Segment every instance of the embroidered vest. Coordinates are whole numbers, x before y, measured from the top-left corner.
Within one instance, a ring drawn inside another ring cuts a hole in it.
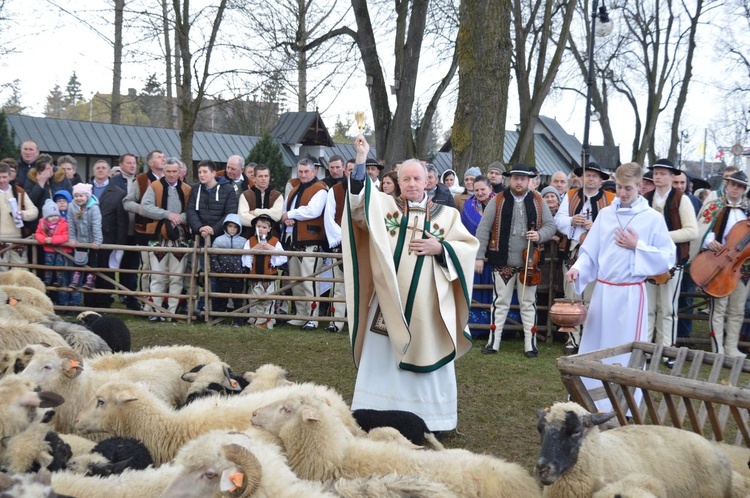
[[[155,197],[155,201],[161,208],[165,209],[168,192],[164,190],[162,183],[159,181],[153,181],[150,186],[154,191]],[[187,202],[192,188],[184,182],[178,182],[182,192],[181,207],[180,213],[185,211]],[[164,225],[163,220],[153,220],[154,231],[159,224]],[[165,232],[163,228],[161,232]],[[155,232],[148,232],[150,233],[156,233]]]
[[[346,190],[345,183],[341,182],[333,186],[333,193],[336,204],[336,207],[334,215],[334,219],[337,225],[341,226],[341,222],[343,214],[344,207],[346,194]]]
[[[672,188],[665,202],[663,214],[669,231],[677,230],[682,228],[681,219],[679,210],[683,195],[682,191]],[[686,263],[689,257],[689,242],[675,243],[677,250],[677,264],[682,264]],[[645,198],[648,200],[649,206],[653,206],[653,198],[655,194],[655,190],[645,194]]]
[[[605,207],[609,206],[616,197],[614,193],[600,189],[597,194],[589,198],[591,206],[591,220],[595,221],[599,211]],[[567,192],[569,207],[568,216],[573,216],[580,213],[584,204],[585,204],[582,188],[575,188]],[[561,240],[559,244],[559,250],[564,251],[569,250],[570,242],[569,237],[565,234],[561,234]]]
[[[512,199],[512,195],[507,189],[505,191],[495,196],[491,202],[496,202],[496,208],[495,219],[490,234],[490,238],[486,255],[489,263],[495,266],[507,266],[510,227],[512,223],[512,209],[504,211],[506,197],[510,196],[509,202],[516,202]],[[529,191],[528,195],[524,199],[524,203],[526,207],[526,212],[527,222],[529,221],[530,209],[531,206],[536,212],[531,214],[537,230],[542,227],[542,221],[543,209],[542,204],[544,201],[541,195],[535,191]]]
[[[292,235],[292,245],[297,246],[324,245],[326,241],[324,226],[324,219],[322,215],[310,220],[299,220],[294,223]],[[289,180],[292,186],[287,201],[287,211],[298,207],[307,205],[316,193],[322,190],[327,190],[327,186],[321,181],[314,181],[306,185],[302,185],[299,178]]]
[[[250,274],[257,275],[277,275],[277,270],[271,266],[271,255],[253,255],[253,267],[249,272]],[[257,236],[252,236],[249,240],[249,245],[252,250],[259,242]],[[276,246],[280,240],[272,235],[266,242],[270,245],[276,247]]]

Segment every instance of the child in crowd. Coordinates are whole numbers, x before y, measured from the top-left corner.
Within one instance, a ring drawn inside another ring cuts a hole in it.
[[[96,197],[92,196],[92,184],[79,183],[73,187],[73,202],[69,207],[68,215],[70,240],[73,244],[83,243],[95,245],[92,249],[76,248],[74,261],[77,267],[85,267],[88,263],[90,254],[97,250],[103,239],[101,224],[101,215]],[[92,273],[87,274],[82,271],[75,271],[69,286],[75,288],[81,286],[85,289],[91,289],[95,288],[96,275]]]
[[[213,248],[234,249],[242,249],[246,244],[248,240],[240,235],[241,223],[239,215],[235,213],[231,213],[226,216],[223,224],[224,232],[221,236],[215,238],[212,245]],[[213,254],[211,258],[212,271],[218,273],[244,274],[242,254]],[[244,287],[244,278],[217,277],[217,291],[221,293],[243,293]],[[212,299],[213,311],[225,312],[227,308],[228,297],[217,297]],[[240,327],[242,323],[242,318],[235,318],[232,327]],[[242,300],[234,299],[236,308],[241,306]]]
[[[67,215],[69,206],[72,202],[72,195],[66,189],[55,191],[52,198],[59,210],[61,218],[67,220]],[[82,302],[82,294],[79,292],[71,292],[61,291],[57,293],[57,304],[63,306],[79,306]],[[72,276],[72,271],[64,271],[63,274],[64,279],[61,283],[61,287],[68,287]],[[61,314],[76,313],[72,311],[63,311]],[[70,260],[66,257],[66,265],[70,266]],[[72,252],[72,248],[69,248],[69,252]],[[68,232],[69,230],[69,222],[68,224]]]
[[[245,249],[253,249],[269,251],[284,251],[280,241],[270,233],[274,223],[273,219],[264,213],[252,220],[255,233],[244,246]],[[275,256],[246,254],[242,256],[242,264],[250,269],[250,274],[259,275],[277,275],[277,268],[287,262],[287,257],[282,255]],[[276,287],[275,279],[250,279],[251,294],[257,296],[267,295],[275,291]],[[250,313],[272,314],[274,300],[255,300],[255,304],[250,307]],[[250,318],[249,323],[261,328],[272,328],[274,321],[269,318]]]
[[[69,237],[67,220],[61,216],[58,206],[51,199],[47,199],[44,204],[42,210],[43,217],[38,224],[35,236],[37,240],[42,246],[45,256],[44,265],[48,267],[61,267],[66,265],[66,260],[65,256],[54,249],[58,248],[67,253],[73,252],[70,247],[58,247],[68,242]],[[51,270],[44,270],[44,282],[46,286],[62,287],[65,283],[64,271],[55,271]]]

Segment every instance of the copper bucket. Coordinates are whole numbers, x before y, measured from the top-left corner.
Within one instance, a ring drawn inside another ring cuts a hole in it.
[[[576,332],[575,327],[581,325],[586,321],[587,311],[584,301],[567,299],[563,298],[558,298],[549,310],[549,314],[552,321],[559,326],[558,332]]]

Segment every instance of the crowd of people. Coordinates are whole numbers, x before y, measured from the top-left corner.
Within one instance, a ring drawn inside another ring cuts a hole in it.
[[[324,176],[314,160],[302,157],[284,192],[270,188],[270,168],[261,164],[245,164],[242,155],[230,156],[222,171],[211,160],[198,163],[196,183],[186,182],[186,164],[155,149],[145,157],[145,171],[139,174],[136,155],[124,153],[114,167],[102,159],[94,164],[91,179],[82,180],[74,157],[65,154],[55,160],[29,140],[22,144],[20,158],[0,161],[0,233],[3,239],[34,236],[39,243],[36,260],[50,268],[39,272],[61,306],[112,307],[112,294],[85,291],[112,288],[118,269],[154,271],[158,273],[119,273],[119,282],[129,290],[150,296],[146,302],[127,295],[120,299],[129,309],[150,311],[149,321],[165,321],[160,314],[184,312],[184,278],[190,259],[185,252],[159,251],[154,248],[189,247],[197,235],[200,243],[219,248],[299,251],[310,256],[256,255],[212,255],[211,270],[222,274],[253,274],[259,278],[211,278],[211,292],[261,295],[276,293],[279,270],[305,280],[292,288],[294,307],[268,299],[255,300],[249,312],[272,315],[276,312],[297,315],[287,323],[311,331],[319,326],[315,318],[323,311],[335,319],[326,325],[327,332],[340,332],[346,325],[347,305],[319,303],[322,294],[343,299],[347,286],[340,283],[326,284],[306,278],[324,275],[344,279],[344,267],[314,256],[320,252],[341,252],[345,198],[355,159],[330,156]],[[468,168],[461,179],[453,169],[440,173],[434,165],[422,162],[426,172],[425,192],[432,203],[457,210],[461,224],[481,243],[474,266],[473,283],[485,286],[473,290],[474,305],[468,312],[473,334],[490,334],[482,353],[497,353],[509,315],[523,325],[524,351],[529,358],[537,357],[537,277],[533,272],[545,258],[555,258],[563,276],[575,266],[582,245],[600,212],[616,200],[614,174],[593,162],[568,174],[555,172],[544,186],[536,169],[521,164],[507,167],[499,162]],[[723,185],[715,191],[703,190],[701,200],[690,192],[689,177],[668,159],[660,159],[638,180],[637,193],[664,218],[677,258],[666,274],[650,276],[645,285],[648,321],[643,338],[669,346],[690,334],[691,320],[677,320],[677,310],[692,303],[680,293],[696,290],[687,270],[690,261],[700,250],[718,251],[733,225],[747,217],[747,176],[731,167],[725,168]],[[742,354],[737,347],[745,306],[750,268],[743,267],[741,285],[727,298],[709,300],[710,326],[714,350],[733,355]],[[388,172],[381,163],[367,158],[364,171],[374,188],[397,199],[403,196],[398,163]],[[25,263],[32,259],[26,247],[0,243],[0,262]],[[596,278],[580,289],[568,284],[557,290],[565,296],[590,302],[599,283]],[[566,352],[577,353],[581,340],[581,326],[566,335]],[[226,312],[231,301],[237,308],[247,301],[241,299],[213,298],[212,310]],[[274,318],[236,319],[231,324],[273,327]],[[115,251],[100,249],[100,245],[148,246],[150,250]],[[86,270],[86,266],[109,269],[103,279]],[[70,260],[63,253],[70,254],[75,271],[58,270]],[[160,295],[173,295],[165,302]],[[320,269],[333,266],[326,274]]]

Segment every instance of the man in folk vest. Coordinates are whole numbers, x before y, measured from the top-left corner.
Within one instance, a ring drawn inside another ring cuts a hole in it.
[[[260,215],[268,215],[273,221],[272,233],[276,236],[280,236],[278,225],[281,220],[284,209],[284,199],[282,193],[269,187],[270,183],[270,170],[268,166],[263,164],[257,164],[254,169],[254,185],[243,192],[239,199],[239,203],[238,212],[243,226],[247,231],[248,237],[255,235],[253,220]]]
[[[475,273],[482,273],[485,263],[493,265],[493,302],[489,341],[481,352],[485,354],[496,353],[499,349],[503,328],[515,289],[519,298],[524,334],[524,348],[527,358],[535,358],[538,354],[536,343],[536,285],[523,286],[518,276],[525,271],[526,263],[522,253],[529,247],[534,250],[534,244],[542,244],[551,238],[556,232],[555,222],[546,203],[538,192],[528,190],[530,177],[536,174],[525,164],[519,164],[502,174],[510,178],[508,186],[487,204],[476,234],[480,244],[475,263]]]
[[[324,213],[324,222],[329,251],[341,253],[341,225],[349,176],[354,167],[353,163],[344,171],[343,159],[338,156],[333,156],[329,162],[329,170],[333,178],[333,170],[331,166],[335,157],[341,166],[341,178],[334,178],[328,192],[326,207]],[[346,312],[346,302],[332,303],[329,309],[334,317],[339,318],[338,322],[333,320],[326,328],[326,332],[337,333],[343,329]],[[333,283],[331,297],[345,298],[345,283]],[[337,279],[344,279],[343,265],[336,265],[333,270],[333,276]]]
[[[284,231],[282,241],[288,250],[303,251],[312,254],[320,251],[326,243],[323,214],[327,199],[327,186],[317,178],[317,167],[310,158],[302,158],[297,165],[297,177],[290,180],[291,189],[285,203],[281,220]],[[320,259],[313,257],[289,257],[290,276],[306,277],[316,272],[320,264]],[[312,282],[306,281],[292,288],[294,296],[314,297],[319,295],[319,287]],[[314,300],[296,301],[297,316],[317,316],[317,304]],[[314,330],[318,323],[300,318],[287,322],[291,325],[301,325],[303,330]]]
[[[719,251],[726,245],[728,236],[734,225],[747,220],[750,207],[746,194],[749,184],[747,175],[740,171],[736,171],[727,176],[724,181],[724,194],[718,198],[705,204],[698,217],[699,237],[691,245],[691,254],[695,255],[700,251]],[[731,294],[722,298],[710,298],[709,326],[713,352],[734,356],[746,356],[737,348],[744,319],[745,306],[750,288],[750,262],[746,261],[740,268],[740,278]]]
[[[188,247],[186,208],[192,188],[179,180],[179,159],[169,157],[164,168],[164,176],[158,180],[151,183],[144,194],[141,204],[141,210],[144,217],[156,222],[155,239],[148,243],[153,247]],[[188,259],[186,253],[156,252],[149,252],[151,270],[166,273],[152,276],[150,284],[150,292],[154,294],[168,292],[174,295],[180,295],[183,289],[183,277]],[[167,312],[176,313],[180,298],[169,297]],[[159,307],[163,302],[163,297],[153,296],[153,303]],[[162,320],[157,313],[148,318],[153,322]]]
[[[596,162],[589,162],[585,168],[577,168],[572,172],[577,176],[583,178],[583,187],[570,189],[563,197],[559,208],[555,216],[556,229],[565,237],[561,240],[560,247],[564,254],[562,268],[563,276],[567,273],[576,261],[579,247],[600,211],[614,200],[615,194],[602,189],[602,183],[609,178],[609,174],[604,171]],[[586,302],[590,301],[595,282],[591,282],[585,289],[582,296],[576,295],[572,286],[566,284],[564,289],[565,299],[582,299]],[[580,343],[580,326],[577,326],[575,332],[568,333],[565,349],[566,354],[576,354]]]
[[[647,285],[649,313],[648,340],[672,347],[676,342],[678,301],[681,285],[684,265],[688,263],[690,243],[699,236],[695,212],[691,202],[681,191],[672,187],[674,175],[679,174],[680,170],[668,159],[659,159],[648,169],[652,170],[655,189],[644,196],[652,208],[663,215],[669,230],[670,237],[677,247],[675,267],[670,270],[671,276],[665,283],[653,278],[647,279]],[[668,366],[674,362],[667,360]]]
[[[144,217],[141,204],[142,199],[151,183],[157,181],[164,176],[165,160],[164,153],[158,150],[152,150],[147,156],[147,163],[149,171],[136,176],[135,182],[131,184],[127,196],[122,200],[125,210],[134,214],[134,241],[137,246],[146,246],[157,239],[156,232],[157,221]],[[140,292],[148,292],[150,288],[150,277],[149,273],[142,273],[140,279]],[[141,269],[146,271],[151,270],[149,252],[143,251],[141,255]],[[148,306],[143,308],[148,311]]]

